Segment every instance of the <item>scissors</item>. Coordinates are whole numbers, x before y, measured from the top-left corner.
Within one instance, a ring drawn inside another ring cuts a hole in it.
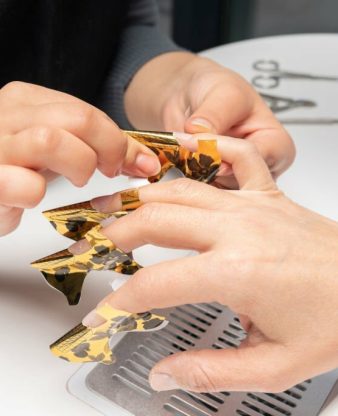
[[[253,63],[253,69],[262,73],[261,75],[257,75],[252,79],[252,83],[255,87],[265,89],[269,89],[276,88],[280,83],[280,79],[294,79],[313,80],[334,81],[338,81],[338,77],[332,76],[312,75],[314,74],[292,72],[288,71],[281,70],[278,62],[274,60],[259,60]]]
[[[331,125],[338,124],[338,119],[336,118],[324,118],[320,117],[318,118],[291,118],[279,119],[279,120],[282,124],[307,125],[305,124],[316,125]]]
[[[282,97],[260,93],[261,96],[273,112],[276,113],[287,110],[300,107],[314,107],[317,105],[314,101],[302,99],[295,99],[284,97]]]

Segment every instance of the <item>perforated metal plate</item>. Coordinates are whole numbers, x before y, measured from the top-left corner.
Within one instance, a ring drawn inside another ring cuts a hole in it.
[[[99,364],[87,375],[86,384],[89,389],[114,404],[110,412],[104,411],[108,415],[117,415],[116,404],[136,416],[211,416],[215,415],[238,416],[314,416],[318,414],[326,398],[337,380],[337,373],[333,372],[317,378],[306,381],[280,394],[244,393],[231,393],[230,392],[199,394],[179,390],[172,392],[157,393],[152,391],[147,380],[150,369],[160,359],[170,354],[193,348],[236,348],[245,336],[238,319],[227,309],[216,305],[200,304],[168,309],[165,314],[171,323],[161,331],[148,334],[127,334],[114,349],[118,358],[117,363],[109,366]]]

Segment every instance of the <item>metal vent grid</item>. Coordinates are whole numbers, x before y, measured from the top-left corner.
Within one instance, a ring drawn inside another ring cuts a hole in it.
[[[162,358],[179,351],[184,351],[191,348],[236,348],[245,336],[238,319],[228,309],[212,304],[197,304],[168,309],[165,313],[170,323],[162,331],[145,334],[127,334],[114,349],[118,358],[117,363],[109,366],[99,364],[87,375],[86,384],[89,389],[115,404],[113,412],[108,414],[116,415],[116,404],[136,416],[211,416],[215,415],[238,416],[316,416],[335,383],[337,375],[331,373],[302,383],[282,393],[277,394],[263,393],[195,393],[179,390],[172,392],[154,393],[148,383],[148,374],[153,365]]]

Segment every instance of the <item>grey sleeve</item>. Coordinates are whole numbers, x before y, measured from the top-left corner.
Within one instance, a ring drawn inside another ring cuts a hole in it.
[[[97,104],[105,112],[122,128],[133,128],[127,118],[124,107],[124,93],[127,87],[134,75],[146,62],[159,55],[168,52],[182,50],[176,45],[164,34],[161,31],[158,24],[158,10],[155,0],[131,0],[126,26],[121,35],[119,43],[118,51],[99,98]]]

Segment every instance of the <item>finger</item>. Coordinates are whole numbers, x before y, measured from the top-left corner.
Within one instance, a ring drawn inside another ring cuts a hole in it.
[[[280,127],[273,129],[258,131],[251,134],[246,139],[254,144],[266,162],[272,174],[275,179],[287,169],[291,165],[295,158],[296,154],[295,146],[289,134],[280,125]]]
[[[269,342],[264,342],[254,347],[247,347],[240,349],[210,350],[190,351],[169,356],[155,365],[150,374],[150,384],[155,391],[163,391],[181,388],[180,389],[198,392],[235,391],[280,392],[293,385],[296,381],[291,370],[289,377],[284,376],[290,367],[289,356],[283,346]]]
[[[4,123],[7,127],[7,132],[15,133],[33,126],[44,126],[52,128],[57,128],[65,130],[77,137],[89,145],[97,153],[98,165],[99,169],[107,176],[113,176],[121,171],[136,176],[143,176],[152,175],[158,173],[160,166],[157,156],[147,148],[134,140],[128,140],[127,138],[112,120],[102,112],[94,107],[86,103],[65,102],[61,103],[60,102],[33,106],[25,106],[21,108],[20,115],[16,112],[12,111],[7,111]],[[144,155],[149,156],[148,160],[144,161]],[[149,163],[149,158],[152,160],[153,164]]]
[[[155,175],[159,173],[161,169],[161,165],[158,158],[151,150],[137,142],[136,140],[128,136],[127,139],[127,152],[122,165],[121,172],[131,176],[150,176]]]
[[[44,104],[52,102],[79,102],[83,101],[78,98],[66,93],[48,88],[38,85],[30,83],[18,81],[13,81],[8,83],[2,87],[2,95],[6,100],[6,105],[11,103],[20,104],[18,103],[35,105]]]
[[[253,101],[252,96],[241,92],[241,88],[237,88],[227,85],[224,82],[220,85],[216,85],[212,88],[186,121],[184,130],[190,133],[211,132],[221,134],[227,134],[230,128],[247,118],[250,113],[253,106]],[[193,103],[197,98],[191,97],[190,101]]]
[[[42,127],[35,127],[29,129],[23,130],[15,135],[0,138],[0,164],[5,164],[19,166],[37,170],[48,169],[64,176],[73,182],[74,185],[81,186],[85,185],[96,169],[97,161],[96,152],[82,141],[70,133],[64,130],[54,128]]]
[[[132,312],[140,312],[157,308],[163,308],[181,305],[189,303],[211,302],[215,301],[215,291],[212,279],[212,271],[217,269],[217,265],[212,263],[210,254],[205,253],[200,255],[173,260],[146,267],[138,271],[122,286],[116,292],[112,293],[100,302],[100,305],[108,303],[115,307]],[[223,285],[228,285],[225,281]],[[207,263],[208,267],[204,267]]]
[[[222,220],[215,211],[213,216],[208,214],[208,211],[197,208],[186,207],[173,204],[150,203],[142,206],[128,215],[123,217],[112,223],[102,230],[102,233],[124,251],[129,252],[137,248],[146,244],[152,244],[168,248],[172,248],[193,249],[199,251],[204,251],[211,247],[217,238],[216,233],[210,233],[210,229],[219,229],[219,221]]]
[[[8,207],[1,205],[0,206],[0,236],[3,236],[15,230],[19,224],[22,216],[23,210],[19,208]]]
[[[44,196],[46,188],[46,183],[44,178],[38,173],[26,168],[14,166],[2,165],[0,167],[0,204],[7,207],[26,208],[31,208],[37,205]]]
[[[245,140],[223,136],[217,136],[209,134],[204,134],[188,135],[180,133],[174,133],[175,137],[179,140],[181,144],[187,147],[191,150],[197,149],[197,140],[204,140],[217,139],[217,147],[223,161],[231,165],[233,173],[239,185],[240,189],[255,190],[264,191],[278,189],[265,162],[260,154],[254,144]]]
[[[210,209],[212,210],[229,203],[231,200],[238,201],[236,195],[228,193],[202,183],[185,178],[181,178],[175,180],[164,182],[159,182],[138,188],[138,194],[141,203],[159,202],[163,203],[183,205],[198,208]],[[92,200],[91,203],[94,208],[99,211],[108,213],[118,211],[122,209],[121,193],[119,192],[112,195],[99,197]]]

